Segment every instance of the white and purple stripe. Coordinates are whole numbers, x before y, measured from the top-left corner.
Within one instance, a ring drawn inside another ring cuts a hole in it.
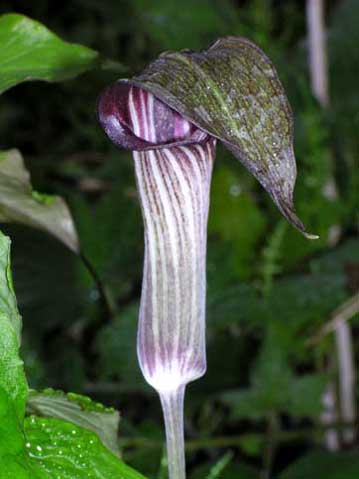
[[[138,334],[138,355],[142,371],[147,381],[159,392],[173,390],[203,375],[206,368],[205,343],[205,305],[206,237],[210,182],[214,156],[215,140],[209,138],[205,143],[138,152],[134,152],[135,169],[145,226],[145,259]],[[140,138],[152,143],[159,141],[174,140],[182,138],[194,127],[174,112],[166,117],[171,120],[166,126],[167,134],[165,139],[162,131],[155,127],[159,124],[158,116],[161,112],[158,101],[149,93],[131,87],[128,98],[128,109],[133,133]],[[172,131],[172,137],[167,136]]]
[[[208,135],[149,93],[129,84],[117,83],[105,91],[99,101],[99,119],[109,137],[118,145],[133,150],[136,178],[144,221],[145,239],[145,251],[142,290],[138,329],[137,349],[140,366],[145,378],[159,393],[164,414],[170,479],[185,479],[185,467],[183,421],[183,404],[185,387],[187,383],[202,376],[206,369],[205,332],[206,258],[207,223],[209,204],[209,194],[216,140]]]

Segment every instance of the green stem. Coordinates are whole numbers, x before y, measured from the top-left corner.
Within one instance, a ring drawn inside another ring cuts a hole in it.
[[[80,256],[81,259],[88,272],[94,281],[102,302],[108,314],[111,319],[116,316],[116,306],[114,302],[105,285],[90,260],[82,253]]]

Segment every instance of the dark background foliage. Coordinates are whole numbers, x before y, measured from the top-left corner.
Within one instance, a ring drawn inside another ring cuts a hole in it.
[[[258,43],[276,64],[295,114],[296,141],[295,147],[299,174],[296,189],[296,207],[308,230],[320,234],[320,240],[311,243],[286,224],[259,185],[229,154],[220,148],[212,185],[208,248],[208,374],[188,388],[186,407],[186,431],[189,442],[189,466],[193,479],[201,477],[225,452],[232,451],[223,477],[257,477],[254,468],[286,477],[298,477],[282,470],[299,459],[298,471],[305,471],[306,463],[318,463],[318,479],[331,459],[323,452],[326,432],[320,418],[323,411],[323,395],[327,385],[338,377],[334,334],[325,335],[313,344],[311,340],[329,320],[333,312],[353,295],[358,286],[359,252],[354,219],[358,203],[359,101],[358,82],[359,4],[354,0],[327,2],[328,44],[331,106],[324,111],[310,93],[304,1],[158,0],[75,0],[59,2],[6,0],[1,3],[0,13],[15,11],[39,20],[66,40],[84,44],[121,63],[88,73],[72,81],[54,85],[37,82],[19,85],[2,96],[0,114],[0,149],[18,147],[23,153],[37,190],[66,197],[75,219],[84,253],[95,269],[107,297],[107,306],[82,261],[45,234],[19,226],[3,227],[13,240],[13,262],[15,286],[24,323],[23,354],[31,387],[49,386],[86,393],[122,411],[120,434],[124,459],[152,478],[166,477],[160,466],[162,454],[162,422],[159,402],[140,374],[135,353],[136,319],[141,286],[143,235],[130,154],[118,150],[108,141],[96,120],[96,100],[102,88],[119,77],[132,76],[163,50],[187,48],[201,49],[221,35],[242,35]],[[356,359],[358,355],[358,317],[351,322]],[[337,195],[330,194],[329,184],[336,184]],[[337,404],[337,423],[342,422]]]

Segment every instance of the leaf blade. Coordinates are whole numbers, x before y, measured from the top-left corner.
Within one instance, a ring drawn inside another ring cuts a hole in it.
[[[65,202],[62,198],[57,196],[43,195],[33,190],[30,181],[30,176],[25,168],[23,158],[18,150],[14,149],[0,152],[0,221],[7,222],[16,222],[40,229],[54,236],[77,254],[80,248],[76,230],[71,214]]]
[[[43,80],[52,82],[66,80],[84,72],[96,65],[98,53],[84,46],[65,42],[40,23],[22,15],[14,14],[5,14],[0,17],[0,94],[21,82],[32,80]]]
[[[19,356],[21,321],[12,284],[10,265],[10,239],[0,232],[0,332],[0,386],[12,399],[18,419],[22,420],[27,392],[27,385],[22,361]]]
[[[32,416],[25,420],[25,434],[27,442],[27,451],[31,459],[30,463],[33,469],[38,475],[40,479],[48,479],[48,477],[58,477],[62,479],[83,479],[89,477],[89,473],[96,479],[106,479],[110,478],[119,479],[145,479],[142,475],[123,463],[104,447],[98,437],[91,431],[79,427],[69,422],[52,418],[36,418]]]
[[[50,388],[40,392],[34,391],[30,391],[27,405],[27,409],[34,414],[39,416],[56,418],[71,422],[76,425],[94,432],[99,436],[103,443],[113,454],[119,455],[117,436],[119,419],[119,413],[112,408],[107,408],[98,403],[93,402],[90,398],[80,395],[72,393],[65,394],[63,391],[55,391]]]

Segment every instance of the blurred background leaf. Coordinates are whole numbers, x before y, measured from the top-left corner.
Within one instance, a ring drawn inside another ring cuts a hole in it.
[[[302,458],[288,468],[280,477],[280,479],[301,479],[305,477],[311,477],[321,479],[352,479],[358,475],[359,471],[359,460],[358,455],[354,452],[344,452],[335,454],[322,451],[313,451]]]
[[[41,229],[51,234],[61,241],[73,251],[78,253],[79,247],[77,233],[73,220],[66,204],[62,198],[57,197],[40,193],[32,189],[29,174],[25,168],[22,156],[18,150],[8,150],[10,151],[0,152],[0,221],[20,223],[37,228]]]

